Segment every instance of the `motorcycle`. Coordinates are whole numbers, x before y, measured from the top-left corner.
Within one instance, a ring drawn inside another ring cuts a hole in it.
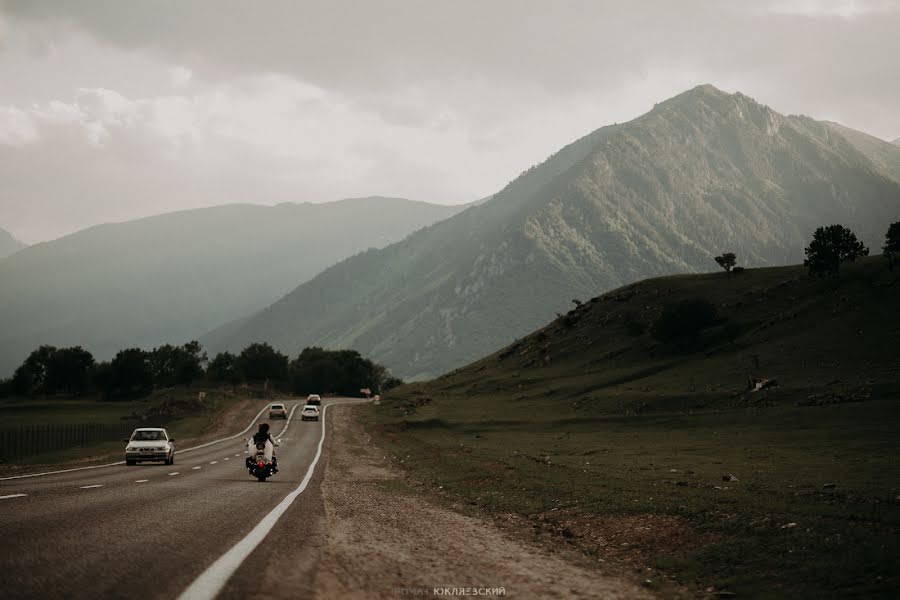
[[[272,476],[278,472],[277,460],[274,454],[274,446],[271,442],[257,443],[254,444],[252,437],[248,443],[248,451],[250,455],[246,459],[245,463],[250,475],[257,478],[259,482],[264,482],[267,478]]]

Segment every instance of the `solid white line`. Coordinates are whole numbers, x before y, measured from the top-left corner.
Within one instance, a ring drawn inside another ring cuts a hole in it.
[[[147,479],[141,479],[143,480],[135,480],[135,483],[142,483],[150,481]]]
[[[19,494],[12,494],[8,495],[0,496],[0,500],[10,499],[14,498],[23,497],[27,496],[27,494],[17,493]]]
[[[80,486],[80,489],[86,489],[99,488],[104,486],[101,484],[93,484],[95,485]]]
[[[170,476],[174,476],[179,475],[179,472],[172,472],[168,474]]]
[[[308,486],[321,455],[325,436],[324,416],[328,405],[323,407],[321,423],[322,430],[316,453],[303,479],[297,488],[290,493],[243,538],[209,567],[179,596],[179,600],[211,600],[215,598],[241,564],[263,540],[295,500]]]
[[[118,462],[110,463],[45,472],[2,477],[0,477],[0,481],[43,476],[92,469],[103,468],[125,464],[123,460]],[[181,453],[185,453],[233,439],[242,435],[251,429],[263,413],[268,409],[268,404],[254,417],[250,425],[237,434],[216,440],[197,446],[176,451],[176,454]]]

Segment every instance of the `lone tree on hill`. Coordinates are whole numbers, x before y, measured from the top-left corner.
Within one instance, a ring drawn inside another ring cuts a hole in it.
[[[886,234],[885,243],[883,247],[883,254],[888,259],[889,265],[889,269],[893,271],[895,257],[898,252],[900,252],[900,221],[891,224]]]
[[[805,249],[806,258],[803,263],[808,269],[810,274],[821,276],[835,274],[839,274],[840,263],[848,260],[852,261],[859,257],[869,255],[869,250],[856,236],[851,230],[840,225],[836,224],[817,228],[814,233],[812,242]]]
[[[719,256],[714,257],[715,262],[721,266],[726,272],[730,272],[736,263],[736,255],[730,251]]]

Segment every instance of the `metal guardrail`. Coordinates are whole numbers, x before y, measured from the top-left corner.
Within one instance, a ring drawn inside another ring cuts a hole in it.
[[[105,424],[89,423],[60,425],[54,424],[40,424],[0,430],[0,461],[7,462],[12,459],[31,456],[45,452],[88,446],[100,442],[122,440],[131,436],[135,424],[123,423]]]

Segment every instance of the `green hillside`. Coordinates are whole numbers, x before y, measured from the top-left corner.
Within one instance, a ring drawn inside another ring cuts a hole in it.
[[[900,369],[895,350],[900,340],[900,270],[889,271],[882,256],[843,266],[839,280],[811,278],[801,267],[753,269],[741,274],[720,273],[650,279],[596,297],[497,353],[433,381],[393,389],[366,419],[393,456],[400,457],[413,476],[456,503],[488,512],[551,543],[572,545],[591,557],[627,564],[671,596],[675,585],[692,589],[692,597],[710,588],[744,597],[893,597],[900,586],[896,565],[900,557],[900,436]],[[717,307],[719,321],[706,330],[689,353],[657,342],[649,332],[666,303],[702,297]],[[747,390],[748,377],[776,379],[780,386],[753,392]]]
[[[0,376],[10,373],[38,344],[82,345],[104,359],[123,347],[146,346],[192,339],[223,323],[258,310],[323,269],[363,249],[388,245],[416,230],[457,212],[461,207],[443,206],[392,198],[363,198],[318,204],[284,204],[276,206],[232,205],[173,213],[125,223],[97,226],[51,242],[34,245],[0,262],[0,323]]]
[[[21,242],[4,229],[0,228],[0,260],[24,248],[26,245]]]
[[[743,265],[758,266],[798,263],[814,228],[824,224],[843,223],[874,247],[884,234],[884,225],[900,215],[900,183],[882,162],[872,160],[871,153],[893,162],[900,153],[888,143],[863,151],[833,127],[805,117],[783,116],[741,94],[727,94],[709,86],[701,86],[662,103],[634,121],[597,130],[530,169],[489,200],[381,250],[363,253],[328,269],[256,315],[214,332],[204,340],[213,349],[238,349],[255,340],[267,340],[291,354],[308,345],[356,348],[406,378],[425,379],[475,360],[539,326],[571,301],[650,276],[713,270],[712,256],[724,251],[735,251]]]

